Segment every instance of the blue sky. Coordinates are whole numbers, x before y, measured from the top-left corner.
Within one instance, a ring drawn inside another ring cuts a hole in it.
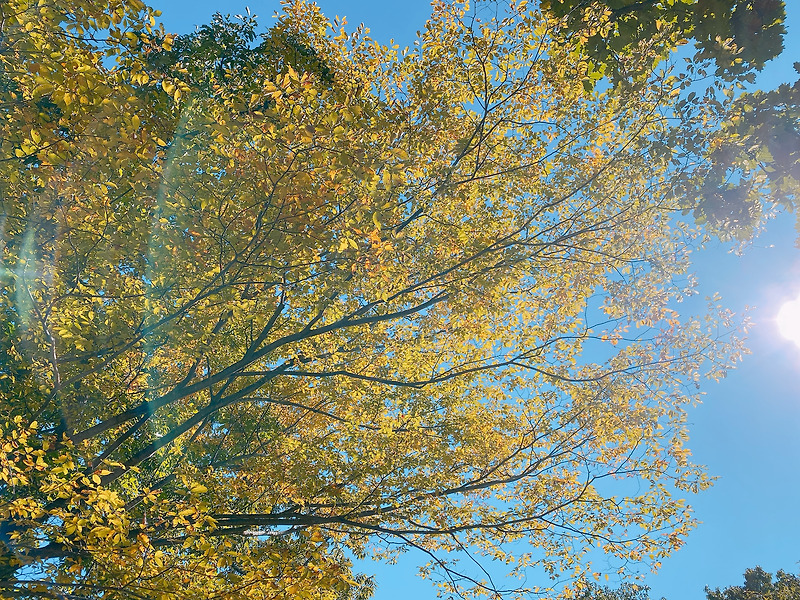
[[[663,596],[670,600],[703,600],[703,586],[720,587],[741,583],[743,570],[758,564],[768,570],[800,571],[800,513],[797,509],[800,485],[800,349],[779,336],[774,318],[782,303],[800,294],[800,251],[795,246],[794,215],[780,215],[741,257],[733,254],[725,244],[715,243],[696,254],[694,268],[699,279],[701,296],[720,292],[727,305],[740,312],[748,305],[754,323],[748,344],[753,353],[721,383],[707,386],[704,403],[690,412],[691,446],[696,461],[720,478],[712,489],[690,500],[701,523],[682,550],[664,562],[660,573],[646,577],[654,600]],[[327,17],[347,16],[351,26],[363,21],[375,38],[386,43],[391,37],[402,46],[410,43],[430,12],[427,0],[388,2],[356,0],[317,0]],[[153,6],[163,11],[162,19],[169,31],[186,32],[209,20],[214,11],[240,13],[248,5],[266,27],[279,3],[271,0],[150,0]],[[414,595],[420,600],[436,597],[431,585],[415,577],[416,556],[409,555],[391,568],[375,563],[364,564],[363,569],[377,572],[379,585],[375,600],[394,600]],[[782,57],[767,66],[758,83],[764,89],[793,78],[792,62],[800,57],[800,2],[788,0],[787,47]]]

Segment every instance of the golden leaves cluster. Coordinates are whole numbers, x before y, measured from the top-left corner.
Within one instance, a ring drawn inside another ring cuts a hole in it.
[[[175,40],[153,24],[157,13],[137,2],[13,1],[4,5],[0,136],[3,240],[2,350],[10,358],[0,385],[3,394],[4,524],[7,563],[40,570],[40,585],[104,586],[154,598],[334,598],[361,590],[342,549],[391,555],[396,542],[428,553],[447,593],[494,593],[489,584],[462,574],[441,556],[466,549],[553,577],[579,580],[594,573],[588,558],[598,548],[620,563],[657,560],[680,545],[692,523],[679,491],[703,488],[709,479],[689,461],[684,442],[684,405],[696,399],[695,382],[720,373],[736,358],[737,341],[719,338],[717,323],[732,327],[728,314],[715,306],[720,321],[685,318],[677,312],[688,253],[698,231],[671,221],[679,207],[670,192],[681,175],[666,156],[648,152],[669,130],[670,78],[653,72],[619,87],[590,93],[582,83],[587,65],[549,35],[557,23],[520,2],[502,12],[439,1],[413,50],[400,51],[328,22],[314,4],[292,0],[259,46],[235,22],[218,21],[216,35],[231,35],[248,60],[240,71],[210,36]],[[19,593],[40,592],[18,580]],[[653,55],[627,57],[650,65]]]

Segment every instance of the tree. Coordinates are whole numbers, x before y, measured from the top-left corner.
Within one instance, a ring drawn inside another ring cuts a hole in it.
[[[766,62],[780,54],[783,48],[785,5],[782,0],[703,0],[698,2],[617,0],[605,2],[582,0],[544,0],[542,7],[562,19],[557,34],[589,58],[588,68],[582,75],[587,90],[605,76],[618,79],[620,62],[643,45],[649,45],[660,60],[680,46],[694,39],[697,50],[695,62],[702,58],[713,60],[717,77],[727,80],[752,83]],[[800,154],[800,119],[797,84],[786,83],[771,91],[741,91],[719,101],[719,119],[723,124],[712,138],[697,139],[691,128],[684,138],[689,142],[685,152],[704,154],[704,166],[696,171],[695,181],[684,192],[688,201],[687,212],[716,235],[747,240],[776,208],[792,210],[798,194],[798,158]],[[687,87],[694,86],[692,77],[687,80]],[[701,61],[701,71],[709,68]],[[694,94],[703,93],[695,85]]]
[[[640,46],[653,44],[658,57],[664,57],[677,47],[693,39],[698,50],[697,58],[714,59],[716,75],[728,79],[743,79],[753,82],[755,70],[761,70],[765,63],[780,54],[783,49],[785,6],[784,0],[703,0],[686,2],[682,0],[543,0],[542,7],[563,20],[561,33],[573,40],[586,51],[594,65],[584,83],[587,87],[604,74],[617,75],[619,63]]]
[[[680,132],[713,130],[714,110],[697,98],[691,122],[671,124],[685,80],[653,68],[662,50],[644,44],[618,64],[617,84],[587,89],[582,83],[594,60],[557,36],[565,21],[526,6],[437,4],[417,46],[402,52],[330,24],[313,4],[289,1],[275,27],[259,38],[252,18],[218,19],[193,36],[175,39],[154,24],[157,14],[138,1],[12,0],[1,8],[0,195],[2,206],[2,493],[3,593],[8,597],[199,598],[355,597],[369,593],[369,582],[353,574],[346,552],[387,556],[415,547],[430,559],[424,570],[449,594],[500,594],[488,574],[452,562],[463,553],[502,560],[517,572],[537,567],[557,581],[582,581],[594,573],[587,554],[599,548],[627,574],[630,564],[656,562],[680,546],[693,523],[683,495],[709,486],[707,474],[688,459],[683,407],[697,400],[700,380],[721,377],[741,351],[734,317],[714,300],[698,319],[676,312],[693,285],[685,273],[689,253],[703,231],[680,220],[681,191],[705,162],[678,160]]]
[[[708,147],[708,164],[700,173],[699,196],[700,200],[693,211],[697,219],[715,229],[740,238],[749,238],[753,231],[776,206],[793,211],[800,187],[800,79],[792,85],[785,83],[773,90],[746,93],[735,99],[725,110],[729,116]],[[796,63],[794,68],[800,72],[800,63]]]
[[[777,574],[777,579],[773,583],[773,575],[764,571],[760,566],[753,569],[746,569],[744,576],[744,585],[729,587],[722,591],[718,588],[713,591],[706,586],[706,591],[707,600],[789,600],[793,598],[797,598],[800,593],[800,578],[795,575],[779,570]]]
[[[624,584],[617,588],[603,587],[594,585],[582,591],[579,600],[650,600],[649,589],[647,586],[632,584]]]

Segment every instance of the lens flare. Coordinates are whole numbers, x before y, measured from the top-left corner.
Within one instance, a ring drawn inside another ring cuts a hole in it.
[[[776,320],[780,333],[786,338],[792,341],[800,347],[800,296],[797,299],[784,303],[778,312]]]

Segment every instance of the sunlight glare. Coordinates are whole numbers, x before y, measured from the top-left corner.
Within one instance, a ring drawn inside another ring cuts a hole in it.
[[[800,296],[796,300],[785,302],[780,309],[777,316],[777,322],[780,333],[786,338],[792,341],[800,347]]]

